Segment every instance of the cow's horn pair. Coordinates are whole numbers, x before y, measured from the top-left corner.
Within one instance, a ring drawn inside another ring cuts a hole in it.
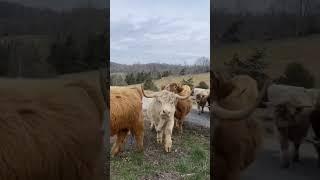
[[[147,95],[145,94],[144,90],[143,85],[141,85],[141,89],[143,94],[146,98],[152,98],[156,97],[159,93],[160,92],[155,92],[151,94]],[[176,98],[183,100],[188,98],[191,96],[189,95],[185,96],[181,96],[177,94],[175,94]]]
[[[214,103],[213,102],[212,109],[213,113],[219,118],[221,119],[232,120],[238,120],[243,119],[249,116],[261,102],[267,89],[271,83],[270,79],[269,81],[268,79],[264,84],[264,85],[257,99],[254,104],[250,105],[250,106],[240,110],[230,110],[223,108],[218,105]]]

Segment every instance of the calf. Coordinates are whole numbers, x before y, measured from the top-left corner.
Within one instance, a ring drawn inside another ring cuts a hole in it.
[[[171,135],[172,137],[172,132],[174,124],[174,115],[176,111],[176,107],[178,100],[183,100],[189,98],[190,95],[185,96],[181,96],[172,92],[165,90],[148,95],[146,95],[143,89],[141,86],[143,95],[147,98],[153,98],[152,102],[151,102],[147,112],[148,116],[151,120],[152,124],[154,124],[157,134],[157,142],[161,144],[164,138],[164,147],[166,152],[171,152],[172,142]]]
[[[279,134],[279,138],[281,149],[282,158],[282,162],[281,166],[284,168],[288,168],[290,165],[290,155],[289,150],[290,142],[294,143],[294,150],[293,161],[295,162],[300,161],[299,154],[299,150],[300,146],[304,139],[307,135],[310,125],[309,120],[307,117],[308,113],[309,113],[307,109],[302,109],[304,108],[297,105],[299,104],[291,101],[278,104],[275,108],[275,124],[278,130]]]
[[[209,97],[208,99],[209,95],[201,93],[200,93],[196,95],[196,101],[198,109],[198,114],[201,115],[199,114],[204,112],[204,108],[208,101],[210,104]],[[201,107],[201,111],[200,109]]]
[[[183,127],[183,123],[186,117],[190,112],[192,108],[192,102],[190,99],[186,99],[184,100],[178,100],[176,107],[176,110],[174,115],[176,124],[176,128],[178,128],[180,133],[182,133],[183,130],[182,125]],[[182,86],[175,83],[170,83],[162,88],[180,95],[181,96],[191,95],[191,88],[187,85],[182,85]]]

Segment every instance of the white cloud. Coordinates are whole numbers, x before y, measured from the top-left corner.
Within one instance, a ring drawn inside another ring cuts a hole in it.
[[[155,1],[147,0],[135,1],[135,4],[128,0],[111,0],[111,38],[110,42],[111,48],[111,60],[123,63],[133,63],[138,61],[142,63],[157,62],[183,64],[184,60],[191,63],[198,57],[205,56],[209,57],[210,51],[210,17],[209,0],[201,0],[198,6],[194,4],[187,4],[188,0],[184,1],[179,0],[171,1],[166,0],[162,1]],[[206,7],[206,2],[208,6]]]

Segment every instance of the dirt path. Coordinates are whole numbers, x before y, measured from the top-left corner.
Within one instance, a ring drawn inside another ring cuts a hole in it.
[[[257,160],[251,166],[243,175],[242,180],[257,180],[255,179],[263,180],[282,180],[286,179],[295,180],[320,180],[320,168],[317,168],[316,159],[316,153],[312,145],[308,144],[302,144],[300,153],[301,157],[301,162],[293,164],[289,169],[281,169],[280,167],[279,144],[272,138],[265,139],[263,150],[260,153]]]
[[[320,180],[320,168],[317,167],[317,155],[313,145],[307,143],[303,143],[300,148],[300,154],[301,162],[297,163],[293,163],[288,169],[282,169],[280,166],[280,145],[277,139],[274,128],[270,134],[270,128],[271,130],[273,125],[272,121],[264,121],[263,125],[269,129],[269,132],[264,139],[264,143],[261,151],[258,156],[258,158],[247,170],[243,175],[242,180],[257,180],[255,179],[263,180],[281,180],[285,179],[296,180]],[[260,109],[254,113],[256,116],[265,117],[271,113],[269,110],[264,110]],[[311,129],[309,129],[309,136],[313,138],[313,133]]]

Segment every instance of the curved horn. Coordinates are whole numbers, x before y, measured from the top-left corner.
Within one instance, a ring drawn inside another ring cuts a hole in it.
[[[144,91],[143,84],[141,84],[141,90],[144,97],[149,98],[154,98],[157,94],[158,93],[153,93],[149,95],[146,95]]]
[[[176,97],[181,100],[184,100],[190,97],[190,94],[185,96],[181,96],[177,94],[175,94]]]
[[[271,83],[270,79],[269,81],[268,79],[264,84],[264,85],[255,103],[248,107],[240,110],[229,110],[225,109],[214,103],[212,103],[212,110],[214,114],[216,114],[217,117],[221,119],[232,120],[238,120],[243,119],[247,117],[252,113],[262,100],[267,89]]]

